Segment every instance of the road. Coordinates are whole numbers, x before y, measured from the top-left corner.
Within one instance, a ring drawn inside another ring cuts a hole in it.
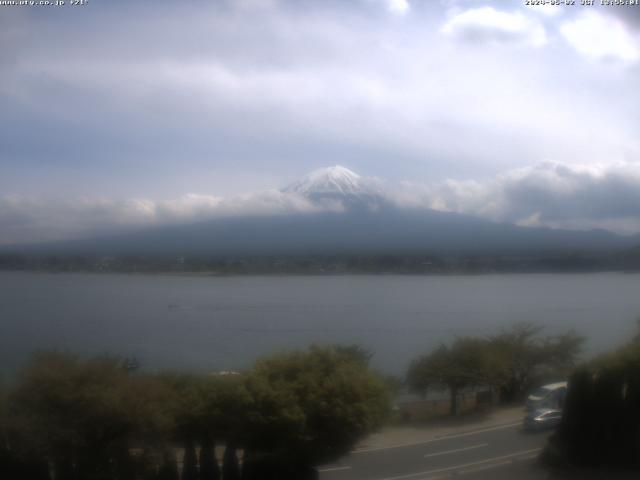
[[[544,473],[534,465],[536,458],[546,441],[548,435],[543,433],[526,433],[521,431],[521,422],[450,435],[416,443],[355,451],[335,464],[323,466],[319,469],[321,480],[434,480],[464,475],[469,480],[494,479],[536,480],[545,477]]]

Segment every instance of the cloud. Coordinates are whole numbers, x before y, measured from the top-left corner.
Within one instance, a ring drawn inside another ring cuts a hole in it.
[[[604,165],[572,165],[547,162],[533,166],[511,170],[484,181],[473,180],[467,181],[451,180],[431,185],[418,185],[404,182],[402,191],[396,193],[397,202],[402,205],[423,207],[472,215],[496,221],[502,221],[527,226],[544,226],[571,229],[583,229],[602,228],[624,233],[640,233],[640,162],[627,162]]]
[[[635,81],[631,71],[590,70],[582,58],[563,48],[530,49],[525,56],[519,48],[492,48],[497,41],[531,46],[545,37],[542,22],[550,33],[557,22],[522,8],[502,12],[499,6],[459,10],[447,17],[440,2],[411,2],[410,14],[398,21],[388,10],[407,11],[404,3],[385,0],[334,1],[231,0],[189,9],[171,2],[147,8],[138,2],[126,2],[113,9],[97,3],[86,17],[30,14],[31,9],[12,9],[25,17],[0,20],[0,39],[15,47],[0,60],[5,81],[0,85],[0,145],[0,192],[27,195],[100,195],[123,198],[138,196],[173,198],[185,192],[214,191],[225,196],[242,192],[253,177],[252,189],[277,186],[279,179],[293,177],[329,162],[347,163],[370,174],[399,179],[419,174],[424,179],[483,175],[552,158],[567,162],[578,156],[585,163],[603,158],[625,158],[640,152],[633,107],[638,94],[626,88]],[[480,38],[474,49],[448,38]],[[444,22],[447,35],[437,31]],[[550,35],[549,42],[564,41]]]
[[[0,197],[0,244],[27,243],[73,238],[96,234],[116,233],[129,228],[138,228],[153,225],[157,215],[157,206],[154,202],[143,199],[116,200],[80,197],[73,200],[68,199],[58,200],[9,195]]]
[[[387,5],[390,12],[396,14],[402,15],[407,13],[410,9],[410,5],[408,0],[387,0]]]
[[[82,197],[71,199],[49,199],[19,196],[0,196],[0,245],[5,245],[90,237],[125,232],[155,226],[190,223],[218,218],[252,215],[281,215],[322,211],[340,211],[343,207],[339,204],[315,204],[303,196],[295,193],[276,190],[267,190],[262,192],[239,195],[226,198],[192,193],[170,200],[157,201],[141,198],[122,200]]]
[[[616,60],[626,62],[637,62],[640,58],[640,38],[630,32],[620,20],[594,12],[585,12],[576,19],[564,23],[560,28],[561,33],[567,42],[579,53],[593,60]]]
[[[531,18],[520,12],[507,12],[488,7],[484,7],[464,11],[454,14],[442,27],[440,32],[465,42],[474,43],[519,44],[539,47],[546,43],[546,35],[544,27],[536,20]]]

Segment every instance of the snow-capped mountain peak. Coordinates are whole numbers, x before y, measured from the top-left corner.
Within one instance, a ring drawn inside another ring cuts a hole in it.
[[[366,193],[367,187],[363,185],[362,178],[354,172],[342,166],[337,165],[335,166],[315,170],[298,181],[285,188],[285,192],[301,194],[306,196],[327,195],[358,195],[362,193]]]
[[[283,190],[283,193],[303,196],[321,208],[327,208],[331,210],[351,210],[356,209],[377,210],[388,202],[382,190],[380,183],[375,179],[363,177],[343,166],[335,165],[335,166],[319,169],[312,172]]]

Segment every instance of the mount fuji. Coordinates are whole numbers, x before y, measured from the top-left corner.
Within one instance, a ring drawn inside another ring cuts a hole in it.
[[[497,223],[461,214],[398,206],[385,193],[380,181],[363,177],[340,165],[315,171],[277,192],[277,198],[304,204],[305,208],[266,214],[249,213],[223,216],[195,223],[148,228],[139,232],[79,240],[42,244],[21,249],[31,252],[86,255],[163,255],[178,256],[201,255],[222,256],[329,254],[423,254],[427,253],[494,254],[555,252],[606,251],[628,248],[638,243],[637,237],[625,237],[604,231],[577,231],[524,227],[503,223]]]
[[[374,179],[366,179],[344,167],[337,165],[335,166],[316,170],[282,190],[283,194],[292,194],[301,196],[320,206],[342,205],[344,209],[364,208],[376,209],[389,203],[385,197],[381,187]]]
[[[368,193],[369,188],[360,176],[352,171],[342,166],[336,165],[336,166],[315,170],[300,180],[295,182],[284,189],[282,191],[300,194],[307,196],[359,196],[363,193]]]

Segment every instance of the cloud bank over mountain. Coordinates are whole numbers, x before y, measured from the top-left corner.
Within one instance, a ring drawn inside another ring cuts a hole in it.
[[[598,165],[570,165],[547,162],[535,166],[515,169],[486,180],[450,180],[432,185],[420,185],[409,182],[403,182],[404,189],[397,196],[399,203],[473,215],[483,218],[526,226],[543,226],[568,229],[606,229],[621,233],[636,233],[640,231],[640,163],[622,163]]]
[[[58,201],[6,196],[0,198],[0,244],[23,243],[110,234],[153,226],[189,223],[216,218],[344,212],[358,207],[374,211],[385,205],[413,209],[425,209],[466,214],[483,219],[525,226],[583,230],[599,228],[621,233],[640,233],[640,164],[636,163],[579,166],[554,163],[543,163],[535,166],[511,170],[485,180],[451,180],[426,184],[408,181],[392,182],[376,178],[361,176],[342,166],[319,169],[283,188],[227,197],[198,194],[187,194],[173,200],[161,201],[139,198],[122,201],[87,197]]]
[[[144,198],[117,200],[105,198],[51,199],[11,196],[0,197],[0,244],[17,244],[114,234],[155,226],[195,222],[213,218],[252,215],[281,215],[291,213],[309,213],[331,209],[329,205],[317,206],[302,196],[274,190],[270,190],[252,194],[239,195],[225,199],[219,197],[191,193],[172,200],[156,201]]]

